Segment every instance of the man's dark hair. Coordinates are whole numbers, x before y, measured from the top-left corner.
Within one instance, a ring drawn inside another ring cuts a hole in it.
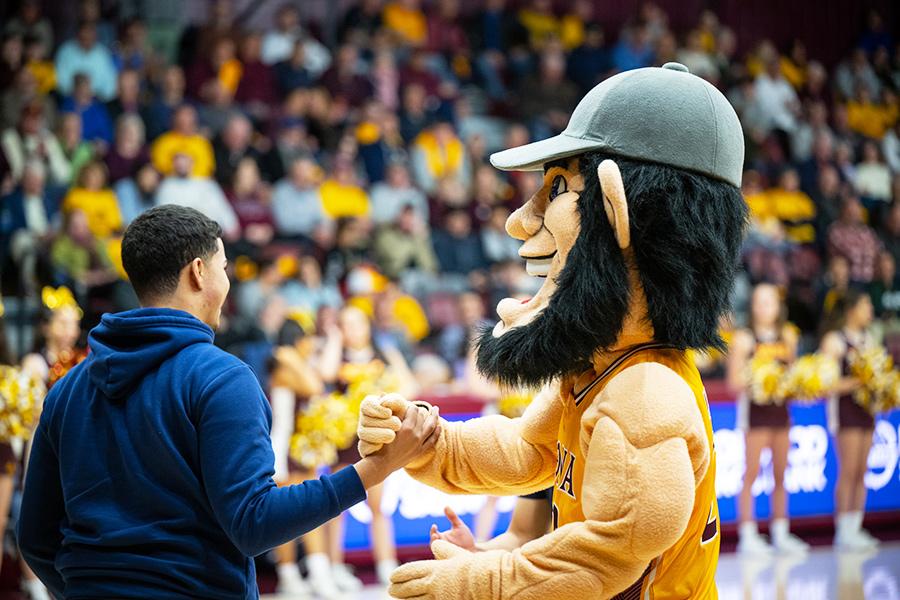
[[[122,244],[122,259],[125,270],[137,295],[141,300],[163,298],[173,293],[177,287],[181,270],[195,258],[207,259],[218,250],[218,240],[222,235],[221,226],[195,209],[174,205],[165,205],[150,209],[135,219],[125,232]]]
[[[586,185],[578,201],[581,231],[557,280],[557,288],[545,309],[529,324],[515,328],[494,339],[489,328],[480,336],[477,363],[482,373],[509,385],[534,387],[558,377],[579,373],[588,368],[594,351],[610,349],[619,337],[629,304],[628,266],[605,214],[597,168],[606,157],[615,160],[621,172],[629,210],[632,250],[637,271],[647,300],[648,319],[653,328],[655,341],[680,349],[725,348],[718,330],[718,318],[727,311],[748,211],[739,189],[725,182],[664,165],[626,159],[597,151],[580,156],[579,169]]]

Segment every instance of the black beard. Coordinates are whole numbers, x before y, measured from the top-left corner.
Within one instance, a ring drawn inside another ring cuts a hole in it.
[[[556,378],[582,372],[589,368],[594,351],[613,346],[619,336],[629,304],[629,286],[627,266],[602,207],[602,202],[589,185],[578,201],[581,220],[581,232],[568,256],[566,264],[557,280],[557,288],[544,310],[529,324],[511,329],[495,338],[490,327],[482,331],[477,344],[477,367],[483,375],[504,385],[514,387],[536,388]]]

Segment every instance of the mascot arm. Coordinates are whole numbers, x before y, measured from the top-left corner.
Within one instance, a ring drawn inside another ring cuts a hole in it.
[[[460,494],[492,494],[496,495],[528,493],[547,488],[552,484],[556,462],[556,438],[561,412],[558,383],[544,387],[521,418],[511,419],[497,415],[478,418],[463,422],[441,421],[441,434],[433,450],[422,455],[406,467],[407,472],[416,479],[443,491]],[[392,438],[384,428],[393,426],[378,420],[377,409],[365,402],[361,410],[359,434],[361,451],[379,447],[378,442],[384,443]],[[393,415],[402,414],[397,407],[393,407]]]
[[[707,470],[709,455],[702,419],[690,388],[677,374],[658,364],[648,363],[629,368],[616,377],[596,399],[582,418],[582,445],[586,458],[582,494],[583,522],[570,523],[511,552],[468,553],[438,539],[431,545],[438,560],[411,563],[398,569],[392,577],[391,595],[398,598],[523,599],[553,598],[562,600],[609,599],[636,582],[655,558],[674,544],[683,534],[693,510],[695,487]]]

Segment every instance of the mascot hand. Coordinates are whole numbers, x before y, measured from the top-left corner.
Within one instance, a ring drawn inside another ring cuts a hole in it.
[[[438,531],[437,525],[432,525],[430,533],[431,541],[443,540],[469,551],[476,551],[475,540],[471,530],[448,505],[444,511],[451,524],[451,530],[444,532]]]
[[[501,558],[504,552],[497,550],[481,553],[473,553],[440,539],[431,543],[431,548],[436,560],[419,561],[400,566],[391,576],[391,585],[388,591],[393,598],[415,598],[419,600],[436,600],[450,598],[461,600],[468,598],[491,598],[492,589],[491,582],[499,571]]]
[[[358,434],[359,440],[358,449],[361,456],[364,457],[379,451],[384,444],[392,443],[401,426],[401,421],[409,407],[421,406],[430,411],[430,405],[423,402],[411,403],[400,395],[391,393],[381,396],[371,395],[366,397],[361,404],[359,417]]]

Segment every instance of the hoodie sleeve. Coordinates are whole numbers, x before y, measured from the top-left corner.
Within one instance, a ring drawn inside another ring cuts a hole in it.
[[[321,525],[367,497],[355,468],[349,466],[335,474],[288,487],[278,488],[273,480],[275,458],[270,437],[271,415],[267,401],[253,374],[246,365],[239,365],[220,373],[204,389],[195,412],[202,477],[208,498],[217,520],[237,548],[247,556],[254,556],[296,538]]]
[[[63,598],[64,584],[61,574],[55,569],[55,561],[62,544],[61,524],[66,515],[56,452],[48,436],[49,410],[45,410],[34,435],[27,470],[20,514],[17,526],[17,538],[20,551],[26,563],[56,598]]]

